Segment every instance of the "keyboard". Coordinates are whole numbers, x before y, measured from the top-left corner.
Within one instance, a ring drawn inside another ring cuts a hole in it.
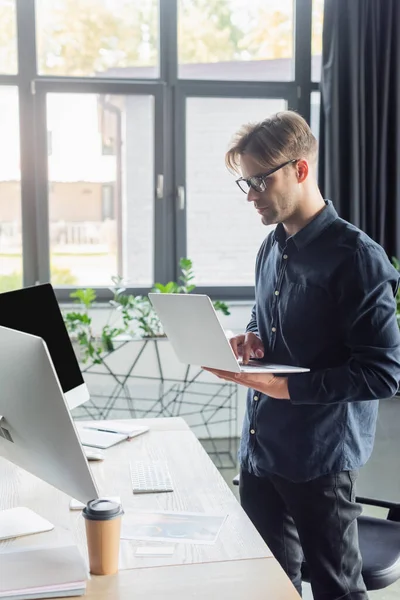
[[[132,486],[134,494],[172,492],[173,490],[171,477],[169,471],[167,461],[154,460],[146,461],[135,460],[130,463],[130,469]]]

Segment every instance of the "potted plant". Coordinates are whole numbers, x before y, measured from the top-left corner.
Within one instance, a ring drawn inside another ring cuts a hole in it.
[[[113,299],[108,303],[111,309],[108,321],[101,328],[99,332],[95,332],[90,312],[96,300],[96,292],[90,288],[76,290],[69,295],[80,305],[78,310],[69,311],[62,314],[68,331],[73,341],[79,348],[79,358],[83,364],[89,361],[95,364],[101,364],[104,353],[111,353],[115,348],[115,341],[127,336],[133,339],[139,337],[144,339],[165,337],[162,325],[147,296],[134,296],[126,293],[123,280],[119,277],[111,277],[114,285],[111,289],[113,293]],[[195,288],[192,261],[183,257],[180,261],[181,274],[178,282],[171,281],[164,285],[160,283],[155,283],[152,289],[153,292],[164,293],[191,293]],[[230,314],[227,304],[221,301],[213,301],[214,308],[226,315]]]

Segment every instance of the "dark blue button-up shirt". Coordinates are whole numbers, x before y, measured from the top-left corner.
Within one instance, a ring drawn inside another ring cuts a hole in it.
[[[305,481],[327,473],[356,469],[366,462],[373,448],[379,399],[391,397],[396,393],[400,379],[400,336],[395,313],[395,296],[400,278],[381,247],[360,230],[338,217],[333,205],[328,201],[322,212],[302,230],[287,239],[282,223],[266,238],[259,251],[256,263],[256,301],[247,330],[257,333],[263,341],[266,361],[310,368],[310,372],[288,375],[290,401],[271,398],[253,390],[249,390],[239,455],[242,468],[261,476],[273,473],[294,481]]]

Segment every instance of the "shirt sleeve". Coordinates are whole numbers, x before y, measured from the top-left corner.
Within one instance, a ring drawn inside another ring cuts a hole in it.
[[[295,404],[326,404],[391,398],[398,390],[400,378],[400,335],[396,315],[396,296],[399,284],[399,275],[390,263],[381,247],[372,244],[361,246],[342,270],[336,288],[336,297],[339,320],[344,333],[344,342],[349,349],[350,357],[344,365],[287,376],[290,401]]]
[[[256,304],[254,304],[253,308],[252,308],[250,320],[246,328],[246,333],[248,332],[252,332],[259,336],[257,321],[256,314]]]

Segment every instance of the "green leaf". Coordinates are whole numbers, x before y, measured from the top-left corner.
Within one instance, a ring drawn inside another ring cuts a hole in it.
[[[181,258],[180,261],[180,267],[182,271],[185,270],[191,270],[193,265],[191,260],[186,258]]]
[[[91,288],[87,288],[85,289],[79,289],[74,292],[70,293],[70,297],[76,299],[86,307],[88,310],[96,299],[96,295],[95,291]]]
[[[171,281],[164,285],[159,283],[155,283],[153,287],[154,292],[155,291],[159,291],[161,293],[177,293],[178,287],[176,283]]]
[[[215,301],[213,304],[216,311],[220,311],[225,315],[227,316],[231,314],[230,313],[228,306],[225,302],[219,301]]]
[[[64,318],[69,322],[79,322],[83,324],[90,325],[91,321],[91,319],[88,315],[87,313],[70,312],[70,313],[65,314]]]

